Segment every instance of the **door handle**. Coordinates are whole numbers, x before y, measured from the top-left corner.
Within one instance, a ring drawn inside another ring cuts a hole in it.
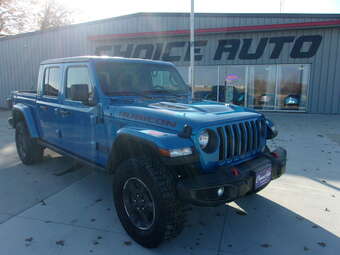
[[[44,105],[39,105],[39,108],[43,110],[48,110],[48,106]]]
[[[64,117],[70,115],[71,113],[72,112],[62,109],[59,110],[60,115]]]

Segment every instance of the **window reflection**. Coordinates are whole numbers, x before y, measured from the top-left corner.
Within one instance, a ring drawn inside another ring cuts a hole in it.
[[[196,66],[195,69],[195,82],[194,95],[196,99],[207,100],[217,101],[217,86],[219,82],[218,73],[218,67],[216,66]]]
[[[256,66],[251,66],[249,71],[250,75],[249,83],[248,88],[248,106],[252,107],[256,109],[260,109],[273,110],[275,105],[275,92],[276,70],[276,66],[272,65],[260,65]]]
[[[246,78],[247,66],[228,66],[227,69],[227,74],[225,78],[226,92],[226,102],[229,102],[237,105],[244,106],[245,104],[246,82]]]
[[[43,91],[44,95],[53,97],[57,97],[59,93],[60,87],[60,68],[58,67],[49,67],[45,69],[45,72],[43,86]]]
[[[306,111],[307,91],[307,86],[309,75],[309,65],[280,65],[279,68],[278,96],[278,101],[277,108],[283,110],[299,110]]]
[[[283,65],[242,65],[216,66],[200,66],[196,68],[195,79],[195,98],[200,99],[205,99],[217,101],[218,93],[216,84],[219,84],[219,101],[262,110],[289,110],[306,111],[307,107],[307,94],[310,71],[310,64],[285,64]]]

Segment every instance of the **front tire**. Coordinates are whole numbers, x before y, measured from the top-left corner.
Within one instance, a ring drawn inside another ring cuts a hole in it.
[[[184,224],[184,212],[182,202],[178,200],[176,193],[176,187],[175,178],[157,159],[141,158],[133,158],[125,161],[119,166],[114,176],[113,191],[115,205],[118,216],[123,226],[127,232],[136,242],[145,247],[150,248],[157,247],[161,242],[175,237],[182,231]]]
[[[16,124],[15,137],[17,152],[23,164],[28,165],[29,165],[42,161],[44,149],[39,145],[35,139],[31,138],[27,129],[26,125],[24,121],[21,121]]]

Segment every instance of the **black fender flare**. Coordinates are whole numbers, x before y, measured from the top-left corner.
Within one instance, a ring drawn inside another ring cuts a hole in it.
[[[161,157],[158,148],[155,143],[145,139],[129,134],[123,133],[125,134],[119,134],[116,138],[111,147],[108,160],[107,167],[108,172],[113,174],[116,167],[125,159],[131,156],[136,155],[150,155],[157,156]]]
[[[13,122],[12,120],[13,128],[15,128],[17,122],[21,120],[24,120],[25,122],[31,137],[33,138],[37,138],[39,137],[39,133],[31,110],[30,107],[27,106],[23,104],[19,103],[20,104],[15,104],[12,109],[12,114]]]

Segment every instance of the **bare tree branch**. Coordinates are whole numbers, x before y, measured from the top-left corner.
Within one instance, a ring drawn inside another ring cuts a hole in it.
[[[68,9],[60,3],[55,0],[34,0],[27,0],[23,1],[17,0],[0,0],[0,33],[5,34],[13,34],[33,31],[38,30],[43,30],[55,27],[58,27],[70,24],[74,21],[73,17],[75,12]]]
[[[69,10],[55,0],[46,0],[46,2],[43,11],[38,14],[38,24],[40,29],[43,30],[55,27],[58,27],[70,24],[74,21],[73,18],[74,11],[70,10]]]
[[[30,4],[30,0],[24,2],[16,0],[0,0],[0,33],[13,34],[32,30],[34,26],[32,22],[30,22],[30,15],[27,15],[29,8]]]

